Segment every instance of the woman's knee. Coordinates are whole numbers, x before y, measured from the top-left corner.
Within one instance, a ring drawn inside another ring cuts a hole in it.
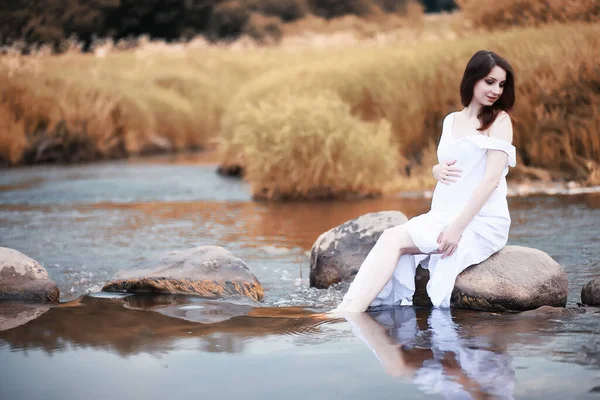
[[[409,254],[418,253],[419,249],[415,245],[407,231],[406,226],[402,225],[398,225],[393,227],[385,229],[380,238],[384,243],[392,245],[398,248],[402,254]]]
[[[398,226],[391,227],[384,230],[379,239],[380,241],[389,242],[397,244],[400,244],[400,240],[404,235],[407,229],[402,225],[396,225]]]

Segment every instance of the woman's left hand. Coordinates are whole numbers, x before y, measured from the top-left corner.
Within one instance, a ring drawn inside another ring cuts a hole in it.
[[[459,229],[452,225],[445,227],[438,237],[437,241],[439,245],[438,251],[442,254],[442,259],[451,256],[455,252],[462,235],[463,230]]]

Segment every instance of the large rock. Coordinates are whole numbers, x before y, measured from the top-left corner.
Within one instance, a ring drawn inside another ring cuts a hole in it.
[[[548,255],[540,250],[518,246],[505,246],[503,249],[478,265],[469,267],[457,277],[451,300],[453,305],[468,308],[485,310],[516,311],[530,310],[543,306],[563,307],[567,304],[568,282],[566,273],[561,266]]]
[[[396,211],[386,211],[366,214],[355,219],[346,222],[320,235],[312,247],[310,259],[310,287],[326,288],[335,283],[348,281],[352,280],[366,256],[385,229],[404,223],[408,220],[403,213]]]
[[[0,247],[0,299],[25,300],[46,303],[58,303],[60,292],[55,282],[49,278],[47,271],[37,262],[18,251],[10,248]]]
[[[600,278],[597,278],[587,283],[582,289],[581,294],[581,299],[583,304],[591,306],[600,306]]]
[[[529,310],[544,306],[564,307],[567,301],[568,285],[567,275],[561,266],[544,252],[534,249],[517,246],[507,246],[481,263],[468,268],[457,277],[452,296],[452,306],[482,310],[519,311]],[[322,234],[314,244],[311,253],[310,285],[320,288],[326,288],[336,282],[351,282],[366,256],[382,232],[387,228],[405,222],[405,218],[400,212],[380,212],[366,215],[345,223]],[[430,306],[431,304],[425,290],[429,277],[428,271],[418,267],[415,279],[416,292],[413,301],[416,306]]]
[[[215,246],[201,246],[187,250],[170,252],[148,260],[130,269],[119,271],[111,281],[104,285],[102,291],[117,292],[148,292],[197,295],[208,298],[221,298],[242,295],[259,302],[264,296],[263,289],[256,277],[251,273],[243,261],[221,247]]]

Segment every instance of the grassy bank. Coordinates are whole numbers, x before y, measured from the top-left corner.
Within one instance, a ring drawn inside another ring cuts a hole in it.
[[[598,162],[600,158],[600,69],[600,25],[573,24],[514,30],[455,41],[436,42],[407,47],[389,45],[378,48],[354,49],[336,54],[334,58],[322,59],[312,58],[297,66],[274,70],[253,80],[239,90],[224,113],[221,137],[222,165],[229,167],[238,162],[261,165],[260,174],[255,171],[248,178],[255,186],[255,194],[260,195],[260,181],[287,181],[288,175],[263,167],[279,155],[275,149],[248,158],[246,143],[238,137],[248,138],[250,133],[263,134],[261,123],[267,116],[247,115],[244,110],[256,106],[255,113],[276,114],[290,113],[298,96],[298,110],[304,110],[305,118],[290,119],[281,129],[299,135],[309,130],[312,124],[312,112],[305,110],[304,99],[319,96],[325,91],[336,93],[348,106],[348,114],[366,121],[388,120],[391,125],[393,146],[399,150],[397,172],[387,178],[397,182],[396,187],[427,184],[430,165],[421,161],[434,159],[432,154],[439,136],[442,118],[450,111],[459,109],[458,85],[466,62],[475,51],[482,48],[493,49],[506,57],[515,66],[518,82],[515,135],[522,175],[538,175],[538,169],[542,169],[554,179],[570,179],[598,183]],[[311,169],[311,164],[292,157],[281,158],[277,171],[287,171],[281,163],[288,163],[299,169]],[[336,161],[350,170],[362,148],[356,148],[354,153]],[[284,104],[273,94],[284,91],[292,94]],[[308,152],[302,143],[290,141],[298,153]],[[348,131],[348,140],[353,140],[354,131]],[[248,147],[254,146],[254,139],[248,141]],[[328,125],[335,126],[334,115]],[[378,186],[374,184],[372,190],[377,191]]]
[[[205,148],[218,141],[223,170],[244,170],[256,196],[270,198],[322,197],[377,194],[386,189],[424,188],[432,184],[429,170],[433,162],[442,119],[447,113],[460,108],[458,86],[466,61],[479,48],[493,49],[508,59],[515,66],[518,82],[515,140],[519,153],[519,167],[510,176],[576,180],[593,184],[600,184],[600,38],[600,26],[578,23],[475,34],[465,39],[412,40],[368,41],[320,48],[299,46],[261,47],[191,45],[148,46],[128,51],[112,51],[103,56],[77,53],[32,56],[0,55],[0,162],[11,165],[57,161],[73,162],[172,151]]]
[[[0,161],[10,164],[32,163],[48,161],[64,161],[69,162],[111,158],[165,151],[176,151],[204,148],[218,131],[222,112],[230,97],[248,80],[266,70],[280,66],[276,57],[265,58],[261,51],[243,54],[243,60],[236,52],[210,47],[181,49],[166,46],[161,48],[143,48],[128,52],[112,52],[104,57],[75,53],[53,56],[30,56],[6,55],[0,57],[0,114],[2,118],[0,134]]]

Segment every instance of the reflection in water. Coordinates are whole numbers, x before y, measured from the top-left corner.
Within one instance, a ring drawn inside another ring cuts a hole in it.
[[[7,301],[0,301],[0,331],[7,330],[23,325],[30,321],[35,319],[50,309],[50,305],[42,304],[26,303]]]
[[[515,386],[515,372],[511,365],[511,357],[506,350],[493,349],[489,346],[479,344],[459,334],[459,326],[453,322],[450,310],[435,309],[431,311],[426,320],[417,317],[414,307],[401,307],[369,314],[364,313],[344,315],[348,322],[353,325],[353,332],[366,343],[390,375],[411,377],[413,383],[428,394],[441,394],[448,399],[483,399],[487,398],[512,399]]]
[[[78,300],[48,309],[43,313],[37,313],[38,319],[22,321],[14,304],[0,302],[0,316],[7,316],[5,323],[7,329],[0,332],[0,344],[7,343],[13,349],[41,349],[50,353],[56,351],[67,351],[69,347],[95,347],[116,352],[123,356],[145,352],[154,353],[175,349],[179,339],[198,339],[200,348],[208,352],[242,352],[247,341],[272,335],[290,335],[299,336],[318,333],[323,322],[310,318],[311,312],[296,308],[274,309],[265,307],[256,309],[245,304],[238,304],[207,300],[185,296],[168,296],[135,296],[104,298],[85,296]]]

